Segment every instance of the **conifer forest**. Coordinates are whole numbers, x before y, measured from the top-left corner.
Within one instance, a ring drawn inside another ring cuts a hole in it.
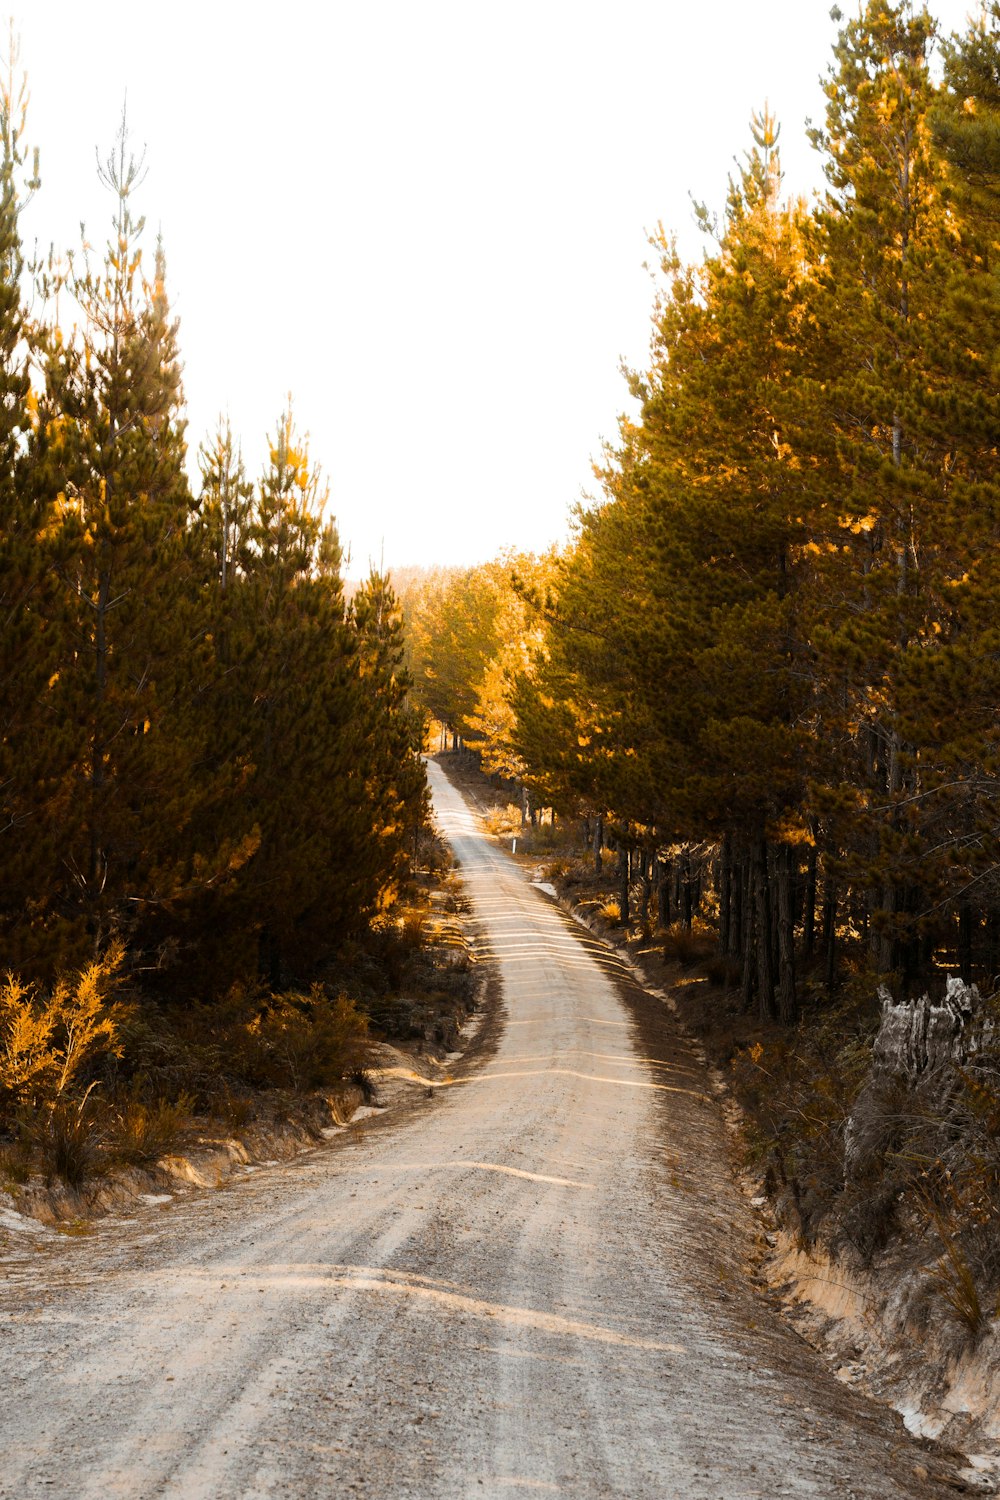
[[[786,193],[777,124],[766,109],[755,116],[721,216],[696,206],[707,248],[698,264],[685,264],[664,227],[651,238],[659,273],[648,368],[626,371],[635,406],[595,467],[596,494],[577,508],[573,543],[540,557],[511,553],[481,567],[401,580],[416,689],[426,709],[520,799],[530,826],[543,816],[558,884],[581,911],[608,919],[622,937],[664,943],[667,957],[700,961],[716,989],[689,1017],[735,1081],[767,1184],[797,1235],[871,1260],[888,1242],[918,1244],[946,1281],[981,1290],[954,1295],[977,1333],[1000,1286],[1000,1061],[993,1038],[1000,971],[1000,403],[997,386],[1000,243],[1000,5],[988,4],[962,35],[936,39],[933,19],[921,8],[872,0],[844,19],[825,79],[826,117],[810,130],[827,186],[813,205]]]
[[[86,1117],[126,1098],[136,1110],[202,1107],[248,1087],[336,1078],[365,1032],[366,1019],[319,969],[350,942],[389,922],[426,816],[421,719],[407,700],[399,611],[387,578],[375,572],[345,599],[341,547],[323,479],[287,408],[277,414],[263,473],[249,476],[228,421],[204,440],[188,468],[180,353],[163,244],[150,240],[135,205],[143,173],[123,115],[113,148],[98,162],[110,212],[106,243],[26,264],[18,215],[38,184],[38,155],[25,149],[27,90],[16,74],[2,101],[0,184],[0,507],[0,949],[8,981],[0,990],[0,1107],[11,1135],[61,1151],[65,1129],[86,1137]],[[293,1033],[310,1066],[286,1066]],[[85,1164],[60,1159],[64,1176],[81,1178]]]
[[[511,558],[429,581],[414,605],[413,649],[425,705],[495,770],[521,778],[537,804],[589,822],[626,871],[654,872],[670,914],[669,873],[712,891],[721,953],[737,965],[744,1006],[793,1024],[806,986],[833,988],[860,962],[910,994],[943,967],[990,986],[1000,967],[998,676],[997,226],[1000,221],[1000,58],[995,4],[963,37],[944,43],[940,83],[927,67],[933,22],[907,6],[873,4],[844,25],[826,84],[827,118],[811,134],[826,163],[827,193],[814,208],[785,194],[776,121],[765,111],[756,117],[721,219],[699,206],[707,247],[701,264],[683,264],[666,229],[652,241],[661,271],[648,369],[627,374],[637,405],[597,468],[600,495],[578,509],[574,544],[545,558]]]

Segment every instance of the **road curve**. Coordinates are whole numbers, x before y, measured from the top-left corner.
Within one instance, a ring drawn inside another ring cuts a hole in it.
[[[952,1493],[914,1471],[925,1459],[894,1417],[842,1388],[752,1292],[746,1269],[751,1226],[725,1165],[725,1140],[700,1067],[658,1008],[615,972],[615,963],[481,836],[459,795],[431,764],[436,813],[455,850],[502,985],[502,1025],[495,1052],[401,1117],[355,1128],[311,1157],[104,1228],[87,1240],[54,1239],[31,1257],[6,1249],[0,1307],[0,1495],[224,1500],[327,1496],[506,1497],[527,1493],[640,1500],[741,1500],[793,1496],[873,1500]]]

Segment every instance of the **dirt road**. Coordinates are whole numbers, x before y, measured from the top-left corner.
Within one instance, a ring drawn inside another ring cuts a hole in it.
[[[699,1065],[663,1022],[662,1007],[629,992],[594,944],[479,835],[461,800],[432,765],[435,801],[500,969],[503,1008],[496,1047],[402,1116],[366,1122],[312,1157],[102,1228],[88,1240],[53,1239],[29,1254],[4,1248],[6,1279],[0,1299],[0,1496],[114,1497],[507,1497],[523,1492],[571,1496],[740,1500],[750,1496],[888,1497],[955,1494],[914,1471],[928,1460],[892,1415],[855,1399],[775,1317],[747,1284],[746,1252],[751,1226],[726,1169],[724,1137]]]

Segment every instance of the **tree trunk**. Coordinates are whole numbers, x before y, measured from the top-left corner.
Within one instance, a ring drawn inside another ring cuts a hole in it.
[[[755,986],[756,964],[755,926],[753,918],[752,896],[752,861],[748,858],[742,862],[740,899],[743,916],[742,927],[742,956],[743,964],[741,986],[741,1010],[747,1014],[752,1006]]]
[[[602,853],[604,841],[603,818],[599,815],[596,819],[593,842],[594,868],[596,875],[601,875],[603,866]]]
[[[836,972],[836,922],[838,901],[836,884],[827,877],[824,886],[823,919],[823,939],[825,959],[825,980],[828,993],[833,994]]]
[[[111,572],[110,563],[101,566],[95,614],[94,644],[95,658],[94,732],[91,746],[88,895],[93,904],[103,885],[105,853],[104,844],[104,782],[105,718],[104,709],[107,687],[108,657],[107,624],[110,596]],[[107,554],[109,546],[106,540],[100,543],[103,554]]]
[[[812,958],[815,950],[815,917],[817,882],[817,849],[814,841],[809,847],[806,872],[803,907],[803,946],[807,960]]]
[[[746,877],[746,861],[742,858],[738,861],[732,861],[730,874],[731,902],[730,935],[726,957],[739,958],[743,955],[744,947],[743,935],[744,931],[744,889]]]
[[[728,955],[731,941],[732,909],[732,858],[731,837],[728,831],[723,838],[720,852],[718,882],[719,915],[718,945],[720,954],[724,956]]]
[[[281,989],[283,977],[281,947],[269,929],[263,928],[258,938],[259,960],[259,971],[261,976],[274,991]]]
[[[774,977],[771,945],[772,933],[771,897],[768,864],[768,851],[765,837],[759,834],[753,842],[751,853],[753,876],[756,936],[758,999],[758,1010],[762,1020],[772,1019],[774,1013]]]
[[[786,844],[781,846],[778,852],[777,869],[779,976],[778,1011],[780,1020],[787,1025],[793,1023],[797,1015],[797,1001],[795,977],[793,888],[795,873],[792,847]]]
[[[973,957],[973,918],[972,909],[968,902],[963,902],[959,908],[958,923],[958,965],[961,979],[968,985],[972,983]]]
[[[685,851],[682,860],[681,915],[682,922],[685,929],[690,931],[692,924],[692,896],[691,863],[689,852]]]
[[[994,909],[990,909],[986,916],[986,952],[985,973],[988,987],[992,991],[995,982],[997,967],[998,945],[998,931],[1000,927],[998,923],[998,914]]]
[[[888,973],[896,967],[897,953],[895,919],[897,913],[899,892],[895,886],[888,885],[881,891],[881,910],[884,918],[890,919],[876,925],[873,921],[872,934],[872,946],[876,967],[880,973]]]
[[[630,921],[630,851],[623,841],[619,846],[619,903],[620,919],[623,926],[627,926]]]
[[[660,928],[665,931],[669,928],[671,921],[671,881],[672,875],[671,862],[667,860],[658,860],[659,876],[657,896],[658,900],[658,919]]]

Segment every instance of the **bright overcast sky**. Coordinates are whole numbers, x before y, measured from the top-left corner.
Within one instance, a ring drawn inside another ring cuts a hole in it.
[[[357,575],[383,551],[387,564],[476,562],[509,545],[537,550],[566,536],[569,507],[591,483],[590,464],[627,401],[618,363],[644,363],[652,293],[644,232],[662,219],[692,256],[700,254],[688,194],[720,206],[733,157],[747,147],[749,114],[768,100],[782,122],[787,189],[807,192],[819,182],[818,160],[803,138],[805,116],[823,117],[819,84],[835,33],[828,0],[509,0],[502,6],[475,0],[287,0],[268,8],[214,0],[141,6],[60,0],[19,0],[15,17],[31,91],[29,137],[41,147],[43,188],[24,216],[25,238],[66,248],[79,241],[79,221],[103,245],[112,205],[95,180],[95,147],[110,148],[126,91],[134,142],[147,148],[148,175],[138,203],[153,236],[162,227],[172,302],[180,317],[191,453],[225,410],[256,473],[287,392],[331,487],[331,499]],[[970,0],[931,3],[945,30],[963,27]]]

